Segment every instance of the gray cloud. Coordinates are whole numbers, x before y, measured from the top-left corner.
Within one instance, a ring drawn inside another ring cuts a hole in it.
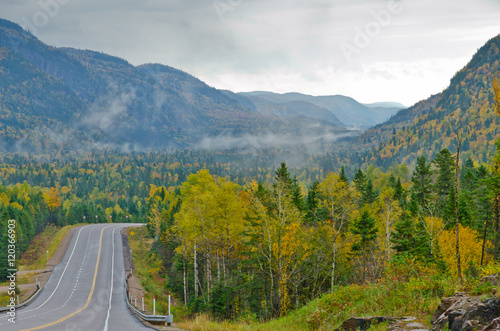
[[[353,44],[357,29],[363,30],[374,18],[373,14],[386,10],[391,0],[322,0],[310,1],[288,0],[144,0],[90,0],[86,1],[64,0],[56,14],[34,34],[51,45],[93,49],[125,58],[134,64],[158,62],[182,69],[217,87],[238,90],[272,89],[277,92],[295,91],[313,94],[346,94],[364,102],[392,100],[409,104],[441,90],[456,71],[467,62],[475,51],[489,39],[500,32],[500,2],[493,0],[400,0],[404,11],[391,17],[390,24],[381,28],[366,47],[362,47],[348,62],[340,47],[341,43]],[[38,0],[3,0],[1,16],[25,26],[25,22],[42,10]],[[415,72],[401,69],[408,66],[419,68],[421,78],[414,80]],[[402,90],[403,85],[411,85],[411,91]],[[44,3],[63,0],[40,0]]]

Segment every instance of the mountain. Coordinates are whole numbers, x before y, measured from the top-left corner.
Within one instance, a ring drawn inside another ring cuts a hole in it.
[[[312,115],[316,118],[323,118],[325,111],[329,112],[333,115],[342,123],[350,127],[369,128],[386,120],[402,108],[394,107],[394,103],[389,107],[378,105],[374,107],[369,107],[358,102],[352,98],[340,95],[324,96],[313,96],[297,93],[290,93],[280,94],[269,92],[256,91],[239,93],[258,105],[262,105],[262,99],[272,103],[263,105],[264,110],[259,110],[263,113],[269,112],[269,108],[274,105],[282,105],[289,104],[284,107],[290,107],[290,103],[301,102],[293,107],[299,109],[307,104],[316,106],[316,112],[322,111],[322,115]],[[307,106],[303,112],[311,111],[312,106]],[[332,123],[339,123],[334,120]]]
[[[276,103],[260,97],[258,96],[247,95],[246,93],[240,93],[236,94],[229,91],[224,91],[227,95],[239,101],[243,105],[255,111],[265,115],[281,117],[300,116],[314,118],[322,121],[326,121],[334,125],[341,126],[346,126],[333,113],[323,108],[311,103],[304,101],[287,101],[280,103]]]
[[[485,162],[489,160],[495,151],[494,141],[500,136],[499,119],[494,110],[494,100],[493,83],[494,79],[500,80],[500,34],[489,41],[477,51],[469,63],[452,78],[449,85],[444,91],[418,103],[412,107],[400,111],[385,123],[376,126],[362,134],[351,143],[355,145],[363,145],[372,149],[360,162],[375,163],[382,166],[389,166],[396,162],[413,162],[419,155],[426,155],[427,159],[434,158],[436,153],[445,148],[449,149],[452,153],[456,152],[458,144],[457,135],[461,138],[461,156],[465,159],[469,157]]]
[[[142,150],[194,146],[207,137],[226,137],[259,134],[286,134],[293,131],[308,133],[310,127],[320,128],[319,132],[333,134],[346,132],[339,123],[324,121],[307,115],[299,110],[283,110],[291,115],[284,118],[276,114],[259,112],[238,101],[234,96],[211,87],[187,73],[164,65],[154,64],[134,66],[122,59],[93,51],[50,47],[19,26],[6,20],[0,20],[0,151],[42,152],[48,150],[66,151],[113,146]]]

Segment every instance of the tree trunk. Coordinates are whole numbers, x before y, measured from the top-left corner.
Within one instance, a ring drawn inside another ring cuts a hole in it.
[[[488,224],[486,220],[484,226],[483,240],[481,256],[481,260],[480,264],[481,268],[483,265],[485,249],[485,245],[487,232],[487,228]]]
[[[336,246],[334,242],[332,252],[333,257],[332,262],[331,279],[331,291],[332,293],[334,289],[335,271],[336,263],[335,265],[336,255]]]
[[[196,246],[196,242],[194,245],[194,282],[195,294],[195,298],[198,298],[198,278],[197,257]]]
[[[220,259],[218,249],[217,251],[217,258],[216,256],[217,262],[217,281],[219,285],[221,283],[221,279],[220,264]]]
[[[184,303],[187,304],[187,288],[186,271],[186,266],[185,259],[183,256],[183,276],[184,294]]]
[[[457,272],[458,276],[459,284],[462,284],[461,264],[460,260],[459,245],[459,213],[458,202],[459,198],[458,191],[458,178],[460,150],[461,140],[459,135],[457,133],[457,143],[458,141],[457,152],[455,170],[455,192],[456,198],[455,202],[456,220],[456,245],[457,267]]]

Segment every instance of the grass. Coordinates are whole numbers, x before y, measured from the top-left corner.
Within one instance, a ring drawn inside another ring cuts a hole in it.
[[[150,256],[150,252],[154,239],[149,238],[146,227],[129,227],[127,231],[128,235],[130,249],[132,250],[132,257],[135,268],[134,275],[140,279],[142,287],[146,293],[144,294],[145,306],[146,310],[152,313],[153,309],[153,296],[156,296],[156,315],[166,315],[168,312],[168,289],[166,288],[167,280],[159,275],[161,262],[156,256]],[[171,314],[175,316],[176,322],[181,319],[186,315],[184,308],[176,305],[171,305]],[[132,230],[135,235],[130,235]]]
[[[304,307],[290,312],[287,316],[269,321],[257,321],[241,317],[235,321],[216,321],[207,314],[200,314],[194,317],[188,317],[185,307],[177,306],[173,307],[172,312],[178,327],[187,330],[233,330],[238,331],[257,330],[262,331],[281,330],[285,331],[296,330],[331,330],[337,328],[347,319],[351,317],[382,316],[390,316],[395,317],[412,316],[417,317],[415,321],[425,325],[429,325],[431,316],[435,311],[443,297],[450,296],[458,290],[456,279],[447,275],[435,267],[429,266],[413,261],[406,261],[388,269],[384,278],[377,282],[361,285],[338,286],[334,291],[310,302]],[[166,306],[161,302],[166,302],[166,280],[158,276],[159,266],[158,258],[149,255],[153,240],[148,238],[146,227],[132,229],[136,234],[131,237],[129,228],[129,243],[132,249],[135,268],[135,275],[140,278],[144,289],[148,292],[147,296],[150,309],[152,296],[156,295],[158,301],[157,310],[158,314],[166,314]],[[387,330],[388,323],[372,326],[371,331]]]
[[[456,282],[450,279],[435,269],[423,268],[415,276],[407,278],[401,275],[393,278],[394,274],[388,276],[381,282],[370,284],[337,287],[334,292],[312,301],[302,308],[291,312],[285,317],[262,323],[255,322],[245,323],[240,321],[232,322],[217,322],[212,320],[206,315],[201,315],[192,320],[178,323],[179,327],[188,330],[279,330],[287,331],[292,330],[331,330],[339,327],[342,322],[350,317],[377,316],[388,316],[399,317],[411,315],[416,317],[418,322],[429,325],[430,317],[434,312],[443,297],[451,295],[457,290]],[[386,330],[387,323],[373,327],[369,330]]]
[[[72,228],[82,225],[83,224],[77,224],[75,225],[69,225],[61,228],[50,225],[46,227],[44,231],[36,236],[35,237],[30,244],[30,249],[23,254],[20,261],[19,266],[19,271],[45,269],[47,262],[47,251],[49,251],[48,255],[50,260],[57,250],[68,231]]]

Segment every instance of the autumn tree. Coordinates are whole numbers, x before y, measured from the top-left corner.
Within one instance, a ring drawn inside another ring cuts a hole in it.
[[[57,208],[61,206],[61,202],[59,198],[59,190],[56,188],[52,187],[49,191],[49,192],[44,194],[44,198],[49,210],[51,219],[53,222],[53,213]]]
[[[460,229],[459,232],[461,262],[464,266],[468,266],[472,265],[479,266],[481,261],[482,243],[479,233],[469,227],[465,227],[459,224]],[[456,248],[456,230],[448,230],[450,231],[445,231],[440,234],[438,241],[442,257],[447,266],[452,273],[457,273],[457,264],[455,252]],[[485,263],[489,261],[490,257],[486,254]],[[491,247],[491,243],[487,240],[486,247]]]
[[[347,240],[347,233],[348,222],[355,209],[354,200],[359,194],[349,187],[343,179],[336,173],[329,173],[325,179],[320,183],[318,189],[321,195],[320,205],[328,211],[328,217],[327,221],[330,224],[331,232],[332,265],[331,270],[331,290],[333,291],[335,280],[335,276],[337,253],[339,249]]]
[[[392,188],[386,187],[382,192],[379,197],[377,203],[376,208],[384,230],[384,246],[385,258],[386,262],[390,260],[391,255],[391,241],[395,223],[399,220],[403,212],[400,206],[398,201],[394,199],[394,192]]]

